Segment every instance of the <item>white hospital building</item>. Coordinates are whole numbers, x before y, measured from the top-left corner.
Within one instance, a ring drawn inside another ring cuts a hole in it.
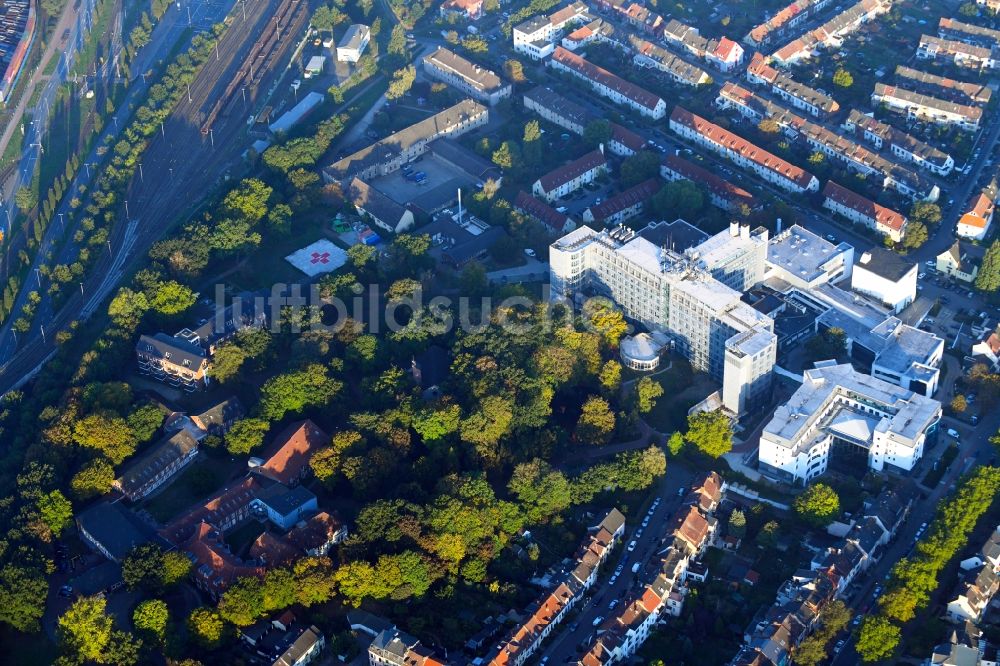
[[[942,414],[941,403],[877,378],[857,372],[848,364],[838,365],[833,361],[826,361],[803,373],[803,384],[783,406],[779,407],[761,434],[759,449],[759,469],[764,475],[783,482],[807,483],[827,471],[831,455],[854,455],[867,458],[867,466],[874,471],[890,470],[910,472],[922,456],[927,438],[935,434]]]
[[[680,354],[689,359],[695,369],[707,372],[722,383],[721,399],[724,407],[733,414],[742,415],[749,405],[765,400],[769,394],[777,346],[773,320],[742,301],[740,290],[757,283],[763,275],[767,248],[767,231],[734,224],[727,230],[682,253],[657,246],[636,232],[623,227],[599,232],[583,226],[553,243],[550,249],[550,273],[554,300],[581,294],[607,295],[621,307],[626,317],[650,330],[666,334]]]

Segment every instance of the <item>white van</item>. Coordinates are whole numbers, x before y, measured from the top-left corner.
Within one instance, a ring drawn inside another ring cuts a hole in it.
[[[960,435],[956,430],[952,429],[948,429],[946,434],[953,438],[958,439],[959,439]]]

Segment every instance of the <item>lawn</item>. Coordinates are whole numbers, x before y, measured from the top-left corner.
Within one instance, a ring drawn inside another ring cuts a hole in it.
[[[225,483],[232,473],[242,466],[242,461],[233,461],[226,453],[210,451],[201,453],[181,474],[174,482],[144,502],[142,508],[149,512],[159,523],[165,523],[185,509],[206,497]]]

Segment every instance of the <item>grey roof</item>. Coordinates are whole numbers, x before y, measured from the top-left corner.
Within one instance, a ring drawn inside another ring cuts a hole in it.
[[[839,255],[847,249],[844,244],[835,245],[805,228],[798,225],[793,225],[769,241],[767,252],[767,262],[779,267],[787,272],[807,281],[813,280],[826,272],[823,268],[832,258]]]
[[[367,25],[359,24],[351,24],[338,44],[338,48],[357,49],[361,48],[362,37],[363,33],[370,30]]]
[[[678,219],[671,222],[662,221],[651,222],[637,233],[658,247],[664,247],[680,253],[705,241],[710,237],[705,232],[682,219]]]
[[[971,273],[981,262],[985,254],[985,250],[982,246],[974,245],[968,242],[960,240],[956,240],[949,249],[941,254],[949,254],[956,265],[957,269],[965,273]]]
[[[524,93],[524,98],[536,103],[540,106],[558,114],[569,121],[579,125],[585,127],[591,122],[599,119],[593,113],[584,107],[545,86],[537,86]]]
[[[406,212],[406,208],[390,198],[374,187],[356,177],[351,182],[348,188],[347,195],[348,200],[359,210],[363,211],[379,221],[395,229]]]
[[[111,561],[105,561],[100,564],[87,570],[69,581],[75,592],[85,596],[91,596],[103,592],[123,581],[121,564]]]
[[[471,99],[466,99],[432,116],[407,127],[336,162],[327,168],[330,173],[339,179],[350,177],[375,165],[389,162],[418,143],[436,138],[452,127],[471,118],[489,113],[486,107]]]
[[[597,527],[606,529],[613,534],[623,527],[625,522],[625,516],[616,508],[612,508]]]
[[[258,492],[255,498],[280,515],[287,516],[312,501],[316,501],[316,496],[301,484],[292,488],[276,483]]]
[[[259,303],[256,298],[248,302],[246,298],[237,298],[227,307],[216,307],[212,313],[205,321],[194,329],[183,329],[173,336],[208,349],[219,340],[227,337],[240,330],[254,326],[264,326],[266,322],[266,307],[257,308]]]
[[[436,156],[460,168],[469,175],[484,181],[488,178],[499,178],[502,174],[501,170],[490,161],[483,158],[454,140],[446,138],[440,138],[429,144],[428,150]]]
[[[197,448],[198,442],[187,429],[182,429],[157,444],[150,450],[124,468],[117,481],[122,491],[129,495],[138,491],[150,481],[176,462],[189,454],[191,450]]]
[[[477,90],[488,94],[504,86],[504,83],[499,76],[492,71],[476,64],[440,45],[435,51],[423,57],[422,61],[425,66],[430,65],[440,70],[451,73],[461,78],[468,84]]]
[[[876,82],[872,98],[893,97],[913,105],[934,109],[958,115],[970,120],[978,121],[982,116],[982,109],[975,107],[955,103],[906,89]]]
[[[78,514],[77,523],[81,530],[86,532],[106,549],[116,561],[121,561],[134,547],[151,541],[162,542],[153,529],[120,503],[104,501]]]
[[[186,340],[159,332],[152,336],[142,334],[135,349],[145,354],[153,356],[159,359],[166,359],[177,365],[184,365],[186,360],[189,366],[196,369],[202,365],[207,359],[205,352],[201,347]]]
[[[273,662],[273,666],[295,666],[312,649],[315,644],[323,639],[321,632],[314,624],[308,628],[304,629],[295,640],[279,658]]]
[[[443,255],[456,265],[461,265],[475,258],[487,250],[502,237],[506,235],[506,231],[502,227],[491,226],[479,234],[467,239],[444,251]]]
[[[958,102],[970,101],[982,104],[989,103],[993,91],[985,84],[960,81],[939,76],[907,67],[899,64],[896,69],[896,75],[909,80],[918,88],[923,91]]]
[[[916,264],[905,259],[897,253],[874,245],[872,248],[864,252],[856,263],[855,268],[859,267],[886,279],[894,282],[898,281],[916,268]],[[870,255],[870,260],[865,261],[866,255]]]
[[[876,362],[879,366],[892,370],[902,375],[912,374],[914,364],[926,365],[944,343],[943,339],[931,333],[906,325],[899,325],[888,339],[885,346],[878,354]]]
[[[235,396],[231,396],[206,410],[192,417],[193,420],[197,420],[200,426],[210,430],[214,428],[221,427],[238,419],[245,415],[245,409],[240,400]]]

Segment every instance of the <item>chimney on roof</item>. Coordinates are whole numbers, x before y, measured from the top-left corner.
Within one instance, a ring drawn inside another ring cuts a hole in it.
[[[733,220],[730,224],[730,229],[729,229],[731,237],[736,237],[740,234],[739,225],[739,221]]]
[[[749,240],[750,236],[750,227],[748,223],[744,223],[740,225],[740,237],[744,240]]]

